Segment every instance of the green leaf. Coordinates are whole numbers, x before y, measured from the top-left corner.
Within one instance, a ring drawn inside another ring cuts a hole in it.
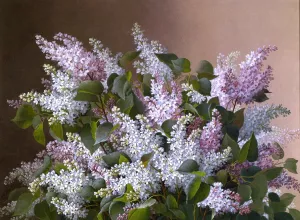
[[[243,108],[241,109],[240,109],[234,113],[234,119],[233,124],[237,126],[239,128],[241,128],[243,126],[244,122],[244,111],[245,109]]]
[[[260,220],[261,218],[261,217],[257,212],[251,211],[251,213],[247,214],[240,215],[240,214],[237,215],[236,220]]]
[[[255,201],[251,204],[250,205],[251,210],[252,210],[260,214],[263,214],[264,212],[264,203],[262,201],[258,200]]]
[[[210,95],[211,89],[211,82],[206,78],[202,78],[200,79],[199,80],[200,88],[199,92],[204,95]]]
[[[213,104],[214,102],[217,106],[221,103],[219,103],[219,98],[218,97],[215,97],[211,98],[208,102],[208,104]]]
[[[18,109],[16,115],[12,121],[18,126],[23,129],[25,129],[32,125],[33,118],[36,116],[35,112],[32,106],[28,104],[22,104]]]
[[[247,159],[249,162],[253,162],[257,160],[258,156],[258,146],[257,141],[253,133],[251,137],[247,142],[246,142],[240,152],[239,162],[242,163]]]
[[[169,120],[164,121],[161,126],[161,127],[166,135],[168,136],[166,137],[170,137],[170,135],[172,130],[172,126],[176,124],[176,121],[174,120],[169,119]]]
[[[102,158],[105,163],[109,166],[111,167],[115,165],[115,164],[119,164],[120,162],[120,157],[121,155],[126,158],[130,163],[130,159],[125,153],[119,152],[114,152],[103,156]]]
[[[17,216],[26,214],[29,210],[31,206],[33,201],[34,201],[34,196],[30,193],[22,193],[24,194],[20,195],[17,201],[14,211],[14,216]]]
[[[117,73],[114,73],[110,74],[110,75],[107,80],[107,85],[109,88],[113,86],[113,83],[115,79],[119,76]]]
[[[254,96],[253,95],[253,100],[256,102],[260,103],[265,101],[269,99],[266,95],[265,92],[266,91],[261,90],[263,91],[261,91]]]
[[[39,218],[41,220],[55,220],[57,216],[56,210],[51,212],[50,208],[47,202],[45,200],[40,203],[36,204],[34,208],[34,212],[35,216]]]
[[[36,129],[40,123],[42,123],[41,117],[38,115],[34,116],[34,117],[32,121],[32,125],[33,129]]]
[[[106,183],[104,179],[100,178],[98,179],[96,179],[92,181],[92,187],[97,190],[102,189],[100,188],[104,188],[106,187]]]
[[[17,188],[11,191],[8,196],[8,200],[11,201],[17,201],[20,195],[24,193],[29,192],[28,188],[26,187],[20,187],[22,188]]]
[[[265,196],[268,190],[267,179],[264,175],[257,175],[251,183],[250,185],[252,190],[252,192],[251,196],[254,202],[257,201],[262,201],[262,200]]]
[[[60,174],[60,171],[63,170],[67,170],[68,169],[66,165],[62,163],[55,163],[54,171],[58,174]]]
[[[218,77],[217,75],[214,75],[210,73],[198,73],[197,77],[200,79],[203,78],[207,78],[208,80],[212,80]]]
[[[126,75],[121,75],[117,77],[116,78],[113,83],[113,86],[112,91],[115,93],[124,100],[125,100],[126,95],[130,89],[131,88],[130,84],[127,80]]]
[[[140,114],[144,114],[145,108],[145,107],[142,101],[140,101],[138,97],[133,93],[132,92],[133,98],[133,106],[130,111],[130,117],[134,119],[135,119],[136,115]]]
[[[114,195],[115,196],[105,197],[101,200],[100,205],[101,211],[100,211],[101,213],[107,211],[108,211],[110,204],[116,196]]]
[[[48,169],[50,169],[52,165],[51,159],[47,154],[44,158],[43,164],[34,174],[35,177],[37,177],[41,175],[41,174],[46,172],[50,170]]]
[[[274,216],[274,220],[294,220],[291,214],[284,212],[277,212],[279,213],[275,213]]]
[[[126,67],[130,64],[131,64],[133,60],[134,60],[138,57],[141,52],[142,51],[129,51],[127,52],[122,56],[118,62],[118,63],[120,66],[125,68]]]
[[[195,107],[188,103],[185,103],[183,107],[185,111],[186,110],[187,110],[197,115],[198,115],[198,112]]]
[[[113,128],[113,125],[111,123],[107,122],[104,123],[98,126],[97,130],[96,131],[96,140],[95,144],[101,143],[107,141],[109,136],[110,135]]]
[[[120,155],[119,160],[119,164],[124,163],[130,162],[130,159],[129,159],[121,154]]]
[[[274,179],[280,175],[282,173],[283,167],[272,167],[274,168],[269,168],[265,170],[261,171],[262,174],[266,176],[267,180],[270,181]]]
[[[172,60],[171,61],[173,65],[173,70],[178,73],[185,72],[183,73],[187,73],[191,71],[190,65],[190,61],[188,59],[184,58],[178,58],[180,59]]]
[[[101,95],[104,89],[104,88],[101,82],[99,81],[94,81],[89,80],[81,82],[77,89],[77,93],[85,93],[95,95]]]
[[[202,182],[196,194],[193,199],[193,204],[195,204],[202,201],[208,197],[210,190],[210,186],[206,183]]]
[[[223,126],[222,131],[225,135],[226,132],[234,141],[237,141],[239,136],[239,129],[236,125],[232,124],[227,124]],[[229,116],[229,111],[228,114]]]
[[[271,210],[272,208],[273,213],[284,212],[285,212],[287,207],[286,208],[286,204],[285,206],[284,203],[280,201],[281,202],[274,202],[270,201],[269,203]]]
[[[171,209],[178,209],[178,204],[174,196],[170,194],[169,194],[166,199],[166,203],[168,208]]]
[[[44,133],[43,124],[44,123],[40,123],[35,129],[33,133],[34,139],[40,144],[45,146],[46,142]]]
[[[295,209],[289,209],[290,216],[291,215],[294,219],[295,220],[300,220],[300,211],[299,211]]]
[[[87,81],[80,82],[82,83],[78,86],[77,91],[77,93],[74,99],[74,100],[79,101],[85,101],[96,102],[98,101],[98,97],[97,96],[102,94],[104,88],[101,82],[99,81],[95,81],[87,80]]]
[[[232,156],[233,154],[233,159],[234,161],[238,160],[240,153],[240,148],[237,142],[232,139],[228,134],[225,134],[225,135],[222,142],[222,148],[225,149],[229,146],[231,148]]]
[[[187,189],[187,200],[189,200],[193,199],[199,189],[199,188],[201,184],[201,177],[197,176],[195,176],[188,184],[186,191]]]
[[[171,69],[172,65],[172,60],[177,60],[178,58],[175,54],[169,53],[167,54],[155,54],[156,56],[159,60],[160,61],[164,63],[170,67]]]
[[[139,208],[130,210],[128,214],[128,220],[145,220],[150,219],[150,210],[147,206],[147,208]]]
[[[87,149],[92,153],[93,153],[100,147],[97,145],[95,145],[95,141],[93,137],[92,130],[90,124],[85,124],[83,128],[80,132],[79,134],[81,138],[81,140]]]
[[[119,215],[120,214],[124,213],[123,207],[125,206],[125,203],[116,201],[114,201],[110,204],[109,209],[109,214],[112,220],[117,220],[117,219]]]
[[[167,208],[165,204],[161,203],[157,203],[152,206],[156,214],[161,214],[167,212]]]
[[[141,160],[145,168],[146,167],[147,167],[149,162],[152,158],[154,156],[154,152],[150,152],[152,153],[144,154],[141,158]]]
[[[225,170],[219,170],[216,175],[216,177],[218,181],[219,182],[221,182],[224,186],[227,182],[228,176],[228,172]]]
[[[209,107],[210,105],[206,103],[202,103],[200,104],[196,107],[196,108],[198,112],[199,115],[205,120],[210,120],[210,116]]]
[[[147,200],[140,205],[139,204],[139,208],[142,208],[151,207],[157,203],[157,201],[155,199],[151,198]]]
[[[276,142],[274,142],[274,146],[275,145],[277,149],[276,148],[276,153],[272,154],[272,158],[275,160],[279,160],[283,158],[284,156],[284,151],[280,145]]]
[[[191,159],[188,159],[184,161],[181,165],[177,171],[182,172],[190,172],[197,171],[199,170],[199,166],[196,161]]]
[[[181,210],[177,209],[170,209],[170,210],[172,213],[176,218],[177,219],[184,219],[187,217],[185,215]]]
[[[284,169],[285,168],[290,172],[295,173],[293,174],[297,174],[297,162],[299,161],[293,158],[289,158],[287,159],[286,160],[284,165]]]
[[[203,171],[194,171],[190,173],[193,174],[197,176],[202,177],[206,176],[206,173]]]
[[[250,198],[252,191],[250,186],[245,184],[240,184],[238,187],[237,193],[238,191],[238,193],[241,197],[243,201],[248,201]]]
[[[214,72],[214,69],[211,63],[206,60],[201,60],[198,67],[196,71],[198,73],[205,73],[212,74],[213,76]]]
[[[296,196],[292,194],[288,193],[284,193],[284,194],[280,196],[280,201],[282,201],[285,206],[289,206],[292,202],[293,200]]]
[[[45,198],[49,205],[50,204],[51,204],[52,199],[53,197],[57,197],[57,193],[53,192],[47,192],[45,196]]]
[[[121,112],[128,114],[129,114],[129,113],[131,109],[134,105],[133,96],[133,94],[129,94],[131,95],[126,96],[124,100],[123,99],[119,99],[116,104],[119,109],[120,107]]]
[[[62,141],[63,139],[63,129],[62,124],[61,124],[57,122],[56,122],[50,125],[50,132],[49,132],[52,137],[57,140]]]
[[[79,195],[83,197],[83,198],[87,200],[91,200],[94,196],[95,189],[91,186],[85,185],[87,186],[83,186],[79,193]]]
[[[261,168],[256,166],[254,166],[247,168],[243,168],[241,171],[241,178],[242,176],[245,180],[250,182],[253,181],[254,177],[254,175],[261,171]]]
[[[273,202],[280,202],[280,198],[276,193],[272,192],[271,191],[268,195],[269,200]]]

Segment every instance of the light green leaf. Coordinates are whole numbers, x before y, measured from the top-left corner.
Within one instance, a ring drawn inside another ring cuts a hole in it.
[[[174,196],[170,194],[169,194],[166,199],[166,203],[169,209],[178,209],[178,204]]]
[[[32,125],[32,122],[36,114],[32,106],[28,104],[22,104],[18,109],[16,115],[12,121],[20,127],[20,128],[25,129]]]
[[[98,126],[97,130],[96,131],[96,140],[95,144],[101,143],[107,141],[109,136],[110,135],[113,128],[113,125],[111,123],[107,122],[104,123]]]
[[[146,220],[150,219],[150,211],[149,207],[145,208],[139,208],[130,210],[128,214],[128,220]]]
[[[120,59],[118,63],[120,66],[125,68],[126,67],[130,64],[131,64],[133,60],[134,60],[138,57],[141,52],[142,51],[129,51],[125,53]]]
[[[284,193],[284,194],[280,196],[280,201],[284,203],[283,204],[286,206],[289,206],[292,202],[296,196],[292,194],[288,193]]]
[[[290,172],[295,173],[293,174],[297,174],[297,162],[299,161],[293,158],[289,158],[287,159],[286,160],[284,165],[284,169],[285,168]]]
[[[238,187],[238,191],[237,191],[238,193],[241,197],[243,201],[248,201],[250,198],[252,191],[250,186],[249,185],[241,184]]]
[[[14,216],[17,216],[26,214],[29,210],[31,206],[33,201],[34,201],[34,196],[30,193],[22,193],[24,194],[20,195],[17,201],[16,206],[14,210]]]
[[[184,58],[178,58],[180,59],[172,60],[171,61],[173,65],[173,70],[178,73],[185,72],[183,73],[187,73],[191,71],[190,65],[190,61],[188,59]]]
[[[35,129],[33,133],[34,139],[39,143],[45,146],[46,141],[45,138],[43,127],[43,123],[40,123]]]
[[[61,141],[63,140],[63,129],[62,124],[61,124],[57,122],[56,122],[50,125],[50,135],[55,139]]]
[[[193,199],[200,187],[201,183],[201,177],[197,176],[195,176],[188,184],[186,191],[187,189],[186,195],[187,193],[187,200],[189,200]]]
[[[110,204],[109,209],[109,214],[112,220],[117,220],[117,219],[119,215],[120,214],[124,213],[123,207],[125,206],[125,203],[116,201],[114,201]]]

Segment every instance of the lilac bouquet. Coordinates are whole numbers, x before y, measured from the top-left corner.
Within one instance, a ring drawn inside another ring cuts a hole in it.
[[[157,41],[149,41],[144,35],[139,25],[135,24],[132,33],[136,50],[114,55],[97,40],[91,39],[92,52],[87,51],[76,38],[60,33],[54,36],[54,41],[48,41],[40,36],[36,37],[37,44],[52,64],[43,66],[49,78],[41,80],[45,87],[43,92],[32,91],[20,95],[19,100],[8,101],[11,106],[18,109],[13,122],[23,129],[31,127],[36,141],[47,147],[37,154],[34,162],[23,162],[5,178],[5,185],[18,181],[21,186],[10,192],[7,205],[0,209],[0,216],[8,215],[13,219],[38,219],[45,220],[68,219],[108,219],[117,220],[178,219],[197,220],[224,219],[250,220],[255,219],[300,220],[300,212],[294,208],[293,200],[295,196],[289,193],[281,193],[280,188],[300,190],[300,183],[288,173],[296,173],[296,159],[284,157],[283,146],[300,136],[300,130],[281,129],[270,125],[272,119],[289,115],[290,111],[281,105],[261,104],[267,99],[268,87],[273,78],[271,66],[264,68],[263,63],[270,53],[278,49],[274,46],[265,46],[247,55],[244,62],[235,65],[240,52],[233,52],[226,56],[219,54],[215,68],[206,60],[200,61],[198,68],[192,72],[189,60],[170,53]],[[44,132],[47,128],[54,140],[46,140]]]

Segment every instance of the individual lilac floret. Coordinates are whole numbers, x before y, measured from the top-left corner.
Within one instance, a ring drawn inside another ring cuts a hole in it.
[[[51,42],[42,37],[38,35],[36,37],[36,42],[42,51],[42,52],[46,54],[46,58],[58,62],[58,65],[62,67],[64,71],[70,71],[74,77],[80,80],[95,80],[104,81],[107,76],[104,70],[105,65],[103,60],[99,58],[92,53],[85,50],[81,42],[79,42],[76,38],[66,34],[59,33],[54,36],[54,41]]]
[[[210,190],[209,196],[203,201],[198,203],[198,207],[200,207],[204,208],[208,207],[216,212],[216,214],[231,213],[237,213],[239,209],[240,200],[240,196],[236,193],[232,191],[222,189],[223,184],[219,182],[215,182],[217,183],[214,183]]]
[[[223,137],[222,129],[221,116],[217,110],[213,110],[212,115],[212,121],[208,122],[206,126],[204,126],[201,136],[200,141],[200,147],[203,152],[206,153],[210,151],[215,151],[219,149],[221,145],[221,140]]]

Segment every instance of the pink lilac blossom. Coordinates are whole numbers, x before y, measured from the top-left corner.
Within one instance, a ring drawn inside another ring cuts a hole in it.
[[[229,213],[237,213],[239,210],[240,203],[241,199],[239,195],[236,193],[230,190],[226,190],[222,189],[222,183],[218,182],[214,183],[210,190],[209,196],[203,201],[198,203],[198,207],[204,207],[202,208],[208,207],[216,212],[216,214]]]
[[[179,107],[182,101],[181,90],[179,86],[173,81],[166,82],[158,78],[152,81],[151,86],[151,93],[154,95],[151,97],[147,96],[145,97],[146,107],[146,115],[155,123],[161,125],[165,120],[174,118],[179,115]]]
[[[85,50],[81,42],[80,42],[75,38],[71,36],[66,34],[59,33],[54,36],[54,41],[50,42],[38,35],[36,37],[36,42],[42,51],[42,52],[46,54],[46,58],[58,62],[58,65],[62,67],[64,71],[71,71],[73,76],[80,81],[85,80],[95,80],[104,81],[107,76],[104,70],[105,65],[103,60],[99,58],[92,53]],[[57,43],[61,42],[62,44]]]
[[[203,152],[206,153],[210,151],[216,151],[220,148],[221,144],[221,140],[223,137],[222,129],[221,116],[216,109],[211,113],[213,114],[212,121],[208,122],[204,127],[200,138],[200,147]]]
[[[299,181],[295,178],[291,176],[289,176],[287,172],[284,170],[278,177],[268,183],[269,187],[273,187],[278,188],[284,187],[288,189],[293,189],[298,191],[299,193],[300,191],[300,185]]]
[[[215,70],[215,74],[218,75],[214,82],[216,89],[213,89],[212,95],[219,96],[220,101],[221,105],[229,107],[233,105],[236,101],[236,104],[247,104],[252,103],[255,95],[264,90],[268,88],[270,82],[273,78],[272,73],[272,69],[269,65],[264,71],[263,68],[263,62],[271,52],[277,50],[277,46],[266,46],[257,49],[257,51],[252,51],[250,54],[246,55],[246,60],[239,65],[240,69],[239,74],[236,74],[233,68],[229,65],[224,65],[226,62],[226,58],[224,55],[220,55],[219,57],[217,66]]]

